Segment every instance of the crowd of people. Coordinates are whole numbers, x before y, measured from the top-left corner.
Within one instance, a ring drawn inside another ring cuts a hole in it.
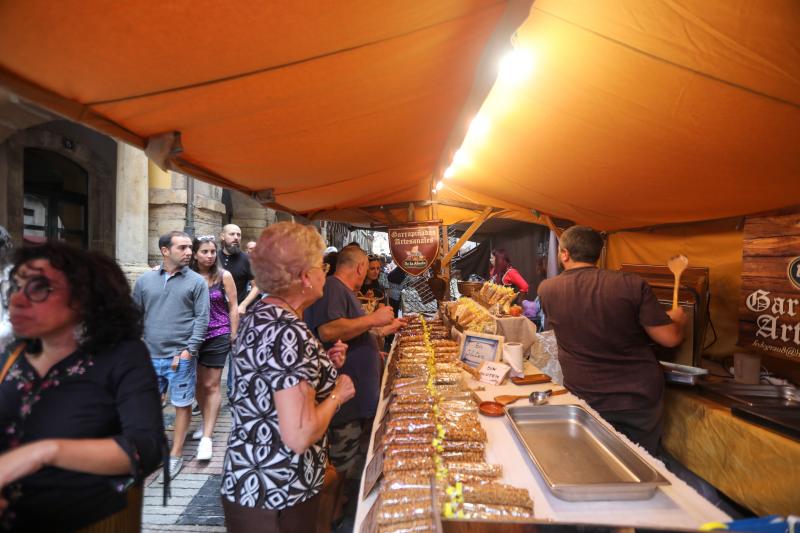
[[[311,531],[320,519],[338,521],[362,471],[380,393],[385,341],[405,323],[397,313],[405,272],[380,256],[369,255],[355,243],[332,251],[313,227],[283,221],[270,226],[243,251],[241,229],[226,224],[219,236],[191,236],[172,230],[158,239],[162,263],[139,277],[132,290],[117,263],[108,257],[54,242],[19,248],[10,261],[3,293],[10,320],[0,378],[0,530],[72,530],[117,519],[129,508],[127,492],[162,465],[165,488],[181,470],[195,400],[203,419],[190,436],[198,440],[197,460],[209,460],[213,454],[212,437],[222,401],[221,378],[226,363],[232,426],[224,458],[221,494],[228,531]],[[603,241],[592,229],[576,226],[562,234],[558,257],[566,271],[539,286],[542,306],[557,335],[566,387],[583,398],[623,433],[655,454],[660,436],[663,382],[648,340],[671,346],[681,342],[685,317],[679,309],[664,313],[643,279],[596,268]],[[527,293],[528,287],[503,250],[494,250],[490,279]],[[174,431],[168,448],[161,409],[167,401],[175,407]],[[4,259],[11,242],[4,230],[0,235],[0,259]],[[637,379],[619,379],[622,366]],[[364,297],[380,302],[373,307],[363,305]]]
[[[0,383],[0,489],[0,530],[69,530],[121,520],[128,507],[128,491],[163,464],[160,480],[166,485],[182,471],[186,436],[199,440],[196,460],[212,459],[212,437],[222,401],[221,384],[223,368],[230,361],[228,390],[233,423],[224,459],[221,494],[229,532],[259,528],[277,531],[312,530],[319,515],[340,519],[347,495],[347,480],[359,477],[379,396],[383,339],[403,325],[389,305],[380,305],[367,315],[358,294],[385,302],[385,262],[352,244],[335,253],[334,269],[323,260],[325,245],[318,231],[309,227],[287,222],[272,225],[243,249],[241,231],[236,225],[226,225],[218,236],[196,236],[173,230],[158,239],[162,263],[141,275],[131,289],[120,267],[111,258],[55,242],[21,248],[11,257],[4,294],[9,317]],[[170,446],[165,436],[162,410],[167,401],[176,409]],[[322,484],[332,469],[334,474],[326,509],[320,509]],[[195,401],[203,418],[192,433],[190,428]],[[12,243],[3,229],[2,259]]]

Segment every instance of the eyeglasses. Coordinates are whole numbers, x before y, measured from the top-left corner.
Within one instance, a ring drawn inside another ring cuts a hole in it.
[[[330,270],[331,265],[328,263],[322,263],[322,264],[311,268],[310,270],[315,268],[319,268],[323,273],[323,274],[327,274]]]
[[[43,276],[36,276],[29,279],[22,287],[14,280],[10,280],[7,296],[9,300],[15,294],[22,291],[28,300],[34,303],[39,303],[43,302],[49,297],[50,293],[58,289],[52,287],[49,280]]]

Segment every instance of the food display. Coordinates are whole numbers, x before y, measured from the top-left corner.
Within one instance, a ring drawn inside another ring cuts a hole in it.
[[[450,518],[506,520],[529,519],[533,517],[533,502],[527,490],[499,482],[503,467],[486,462],[487,433],[482,426],[471,393],[462,382],[461,366],[458,361],[458,345],[447,337],[447,328],[438,320],[428,321],[421,317],[413,317],[409,324],[399,331],[388,367],[384,394],[389,400],[383,431],[375,436],[377,446],[382,453],[383,482],[380,487],[376,513],[377,531],[382,532],[417,531],[435,531],[435,513]]]
[[[485,282],[483,286],[476,297],[491,307],[497,305],[503,314],[507,314],[511,305],[512,305],[518,294],[513,287],[508,287],[490,282]]]
[[[455,301],[444,303],[442,309],[447,318],[462,329],[476,332],[494,334],[496,333],[496,323],[494,318],[491,314],[488,309],[469,297],[462,297]]]

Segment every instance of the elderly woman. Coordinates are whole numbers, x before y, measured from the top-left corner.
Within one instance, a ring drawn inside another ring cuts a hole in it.
[[[322,261],[324,243],[315,228],[282,221],[263,230],[251,259],[256,285],[270,295],[255,304],[241,322],[233,359],[233,390],[231,397],[233,424],[225,457],[221,492],[228,531],[314,531],[328,454],[326,431],[333,416],[340,406],[354,396],[355,390],[348,376],[337,376],[337,370],[344,362],[346,345],[338,341],[327,353],[302,320],[302,310],[322,296],[327,268]]]
[[[16,339],[5,352],[0,383],[0,484],[2,488],[0,529],[19,531],[72,531],[101,521],[115,531],[137,530],[138,505],[126,514],[127,490],[155,469],[166,454],[166,446],[156,377],[145,345],[141,342],[141,317],[132,300],[129,285],[115,261],[99,254],[82,251],[57,242],[19,249],[12,269],[9,296],[9,317]]]

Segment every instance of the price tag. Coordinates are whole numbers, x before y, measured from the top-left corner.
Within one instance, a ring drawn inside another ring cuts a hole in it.
[[[377,518],[377,513],[380,506],[380,495],[373,503],[369,511],[363,520],[361,528],[360,533],[376,533],[378,529]]]
[[[374,436],[372,452],[373,451],[374,454],[379,447],[380,447],[388,425],[388,418],[384,417],[381,421],[376,432]]]
[[[383,448],[381,447],[374,455],[372,459],[365,469],[364,478],[364,489],[362,498],[367,498],[376,485],[383,473]]]
[[[512,368],[506,364],[498,362],[494,362],[484,361],[479,368],[480,381],[492,385],[500,385],[504,380]]]

